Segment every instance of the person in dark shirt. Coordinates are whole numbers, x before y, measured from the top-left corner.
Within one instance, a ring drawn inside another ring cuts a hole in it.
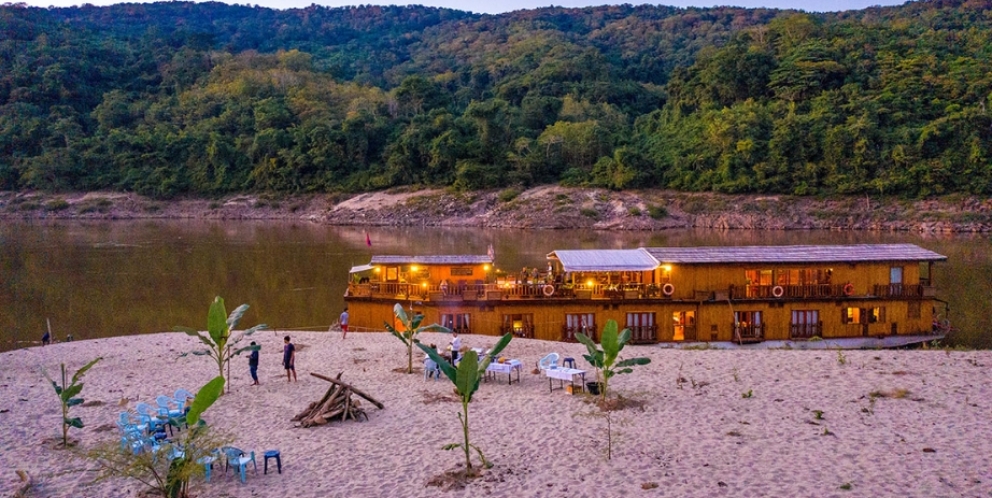
[[[287,373],[287,380],[291,382],[296,381],[295,362],[295,346],[291,342],[290,336],[284,336],[284,356],[283,361],[284,367]]]
[[[250,373],[253,380],[253,385],[259,385],[257,373],[259,358],[259,351],[257,348],[252,350],[249,356],[249,363]],[[251,346],[256,346],[256,342],[251,342]]]

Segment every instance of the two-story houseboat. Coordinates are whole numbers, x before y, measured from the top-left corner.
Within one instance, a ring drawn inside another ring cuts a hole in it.
[[[578,331],[594,337],[609,318],[632,330],[632,343],[707,341],[746,343],[766,341],[908,336],[931,338],[937,303],[932,266],[947,257],[911,244],[857,245],[706,247],[657,247],[622,250],[557,250],[547,255],[547,269],[513,273],[497,272],[489,255],[374,256],[370,264],[354,268],[346,294],[352,330],[384,330],[384,322],[395,322],[392,310],[396,303],[425,315],[424,323],[437,323],[462,333],[493,335],[507,334],[548,340],[573,341]]]

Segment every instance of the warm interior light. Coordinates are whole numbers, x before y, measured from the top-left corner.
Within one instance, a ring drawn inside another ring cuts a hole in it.
[[[662,268],[665,272],[670,272],[672,268],[671,265],[663,265]]]
[[[587,286],[590,288],[593,288],[594,284],[594,281],[591,279],[590,278],[587,282]]]
[[[490,266],[487,264],[485,265],[484,266],[484,271],[488,271],[487,272],[490,270]]]
[[[412,265],[410,268],[410,271],[413,272],[417,272],[418,270],[417,266],[416,265]]]
[[[426,282],[421,283],[422,287],[426,289],[428,285]]]
[[[380,273],[381,272],[381,268],[379,267],[375,267],[374,270],[376,273]]]

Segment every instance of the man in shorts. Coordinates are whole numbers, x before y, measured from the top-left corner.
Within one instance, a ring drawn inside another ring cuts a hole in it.
[[[284,367],[287,373],[287,379],[289,382],[296,381],[295,362],[295,346],[291,342],[290,336],[284,336],[284,356],[283,361]]]
[[[349,316],[347,306],[341,314],[339,320],[340,325],[343,333],[341,338],[345,339],[348,331],[348,326]]]

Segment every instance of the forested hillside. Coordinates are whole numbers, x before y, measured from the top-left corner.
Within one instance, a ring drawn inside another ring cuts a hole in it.
[[[830,14],[729,8],[691,9],[630,5],[577,9],[548,8],[493,16],[426,7],[309,8],[283,11],[217,3],[164,3],[41,9],[12,4],[0,5],[0,190],[123,190],[164,198],[185,194],[211,196],[241,191],[290,192],[366,191],[404,185],[450,186],[465,189],[557,183],[570,186],[811,195],[866,193],[921,197],[952,192],[992,195],[992,0],[948,0]]]

